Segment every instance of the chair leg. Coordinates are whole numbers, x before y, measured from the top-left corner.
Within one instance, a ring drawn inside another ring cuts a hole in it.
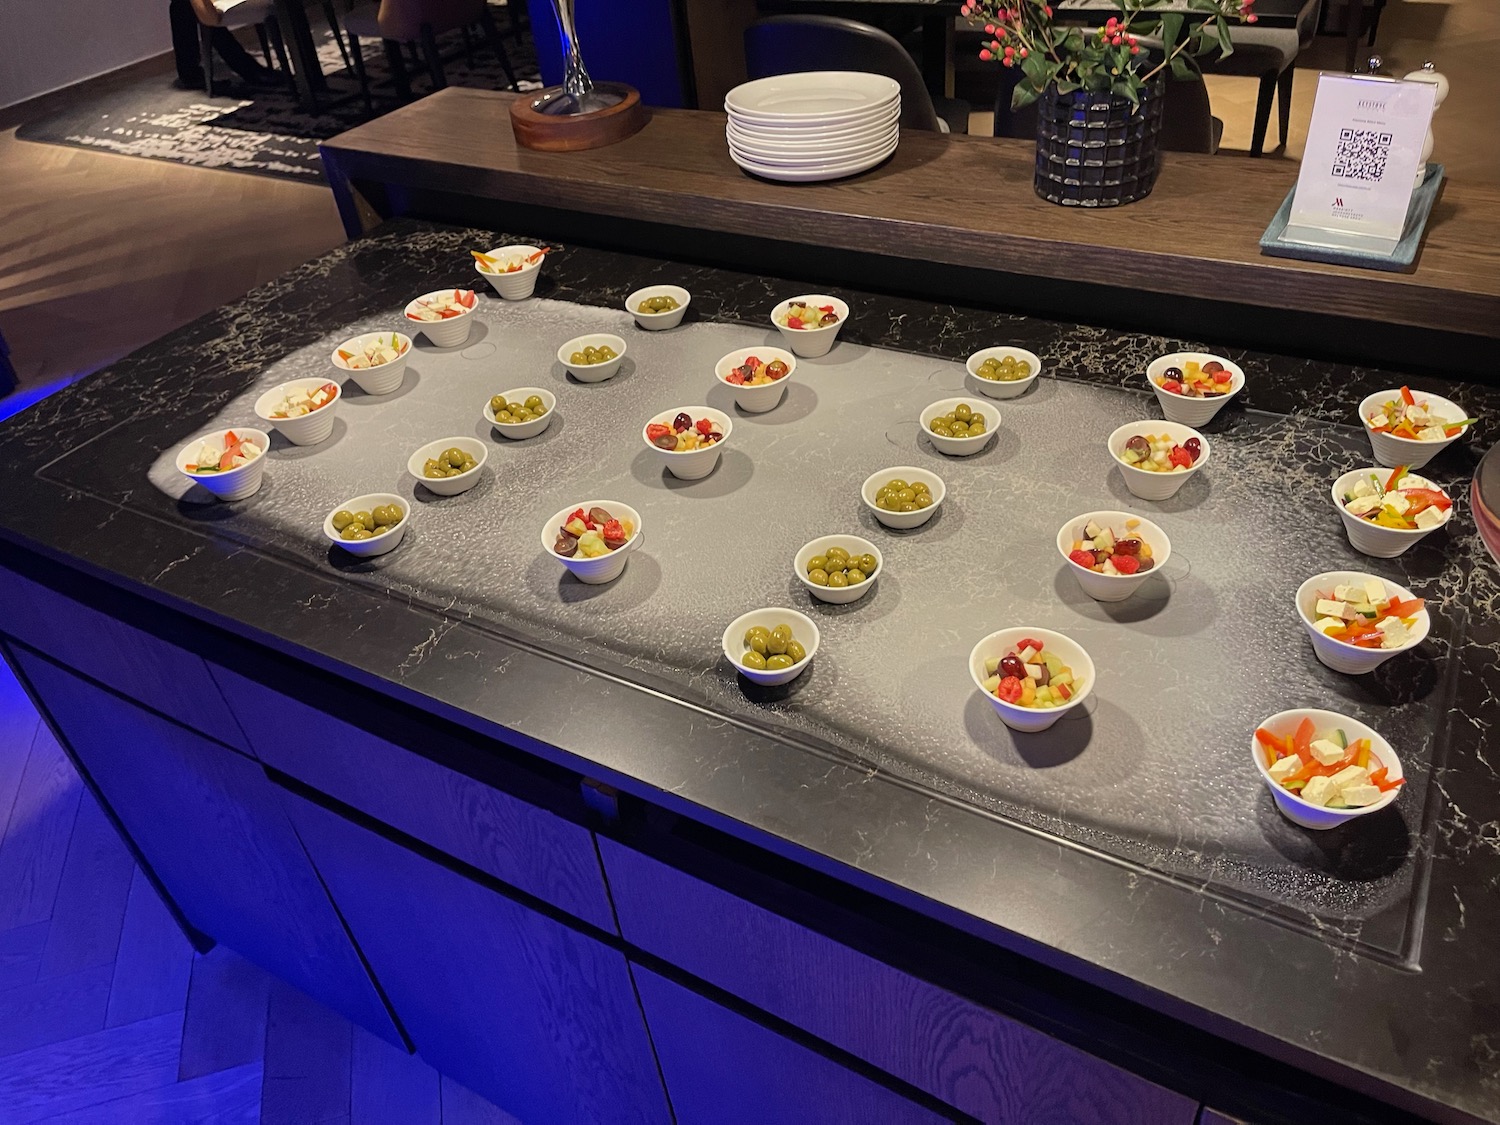
[[[255,25],[255,30],[260,44],[264,65],[269,69],[274,69],[274,66],[269,39],[263,22]]]
[[[1283,151],[1289,146],[1289,130],[1291,106],[1293,93],[1295,64],[1288,66],[1277,79],[1277,101],[1280,142]]]
[[[359,84],[364,102],[368,113],[373,116],[375,112],[369,80],[358,38],[352,34],[348,34],[348,46],[352,59],[354,71]]]
[[[417,42],[411,41],[406,44],[409,57],[414,68],[419,69],[423,68],[424,62],[420,55]]]
[[[420,33],[422,52],[425,58],[433,91],[441,90],[447,86],[441,58],[432,24],[423,22],[420,26]]]
[[[298,94],[296,82],[279,23],[276,18],[272,17],[264,22],[271,44],[277,58],[280,70],[294,96]]]
[[[199,40],[201,63],[205,78],[205,91],[211,99],[214,95],[214,49],[212,41],[212,29],[200,22],[199,27]]]
[[[467,63],[471,66],[473,65],[473,40],[468,27],[460,27],[460,32],[462,40],[465,59]]]
[[[353,71],[350,52],[346,48],[345,41],[332,0],[324,0],[322,6],[325,18],[334,37],[346,71]]]
[[[1278,76],[1275,72],[1269,72],[1261,76],[1254,122],[1250,155],[1257,158],[1262,155],[1273,99],[1276,92]]]
[[[400,44],[394,40],[383,39],[382,44],[398,97],[403,102],[412,101],[412,90]]]
[[[508,80],[510,90],[518,92],[518,83],[493,16],[486,5],[480,19],[488,44],[497,57]]]

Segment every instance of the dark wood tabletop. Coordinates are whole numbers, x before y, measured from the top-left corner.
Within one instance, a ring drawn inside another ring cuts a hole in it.
[[[793,186],[754,180],[730,162],[722,113],[657,109],[643,131],[618,144],[577,155],[520,150],[508,126],[509,94],[452,87],[332,139],[322,149],[348,227],[359,229],[357,193],[362,182],[546,207],[722,234],[781,238],[847,251],[1271,309],[1297,310],[1376,324],[1411,326],[1500,340],[1500,187],[1448,181],[1432,214],[1416,266],[1411,273],[1392,273],[1261,256],[1257,240],[1295,182],[1297,166],[1288,161],[1167,153],[1154,194],[1132,205],[1100,211],[1066,209],[1040,200],[1032,190],[1034,144],[1021,140],[904,132],[894,157],[869,173],[836,182]]]

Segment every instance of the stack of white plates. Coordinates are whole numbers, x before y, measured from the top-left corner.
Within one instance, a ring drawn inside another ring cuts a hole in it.
[[[796,73],[750,81],[730,91],[724,104],[728,115],[726,134],[732,158],[743,169],[767,179],[794,182],[830,180],[862,172],[886,160],[895,150],[899,141],[900,91],[898,82],[881,75],[856,72],[829,71]]]

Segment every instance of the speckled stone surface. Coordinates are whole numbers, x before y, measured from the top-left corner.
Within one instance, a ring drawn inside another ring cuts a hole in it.
[[[1399,373],[1235,351],[1249,386],[1208,428],[1215,458],[1174,500],[1154,505],[1128,496],[1102,445],[1114,425],[1160,415],[1141,373],[1156,354],[1213,341],[1169,340],[843,291],[855,312],[826,361],[802,361],[786,402],[764,417],[739,416],[719,470],[698,484],[666,480],[641,443],[640,424],[662,408],[723,403],[711,362],[733,346],[770,342],[769,307],[818,285],[571,249],[550,256],[537,301],[512,307],[487,296],[467,347],[444,355],[419,346],[403,389],[380,401],[349,393],[327,446],[273,449],[263,494],[230,507],[185,494],[161,458],[217,420],[250,424],[255,394],[283,378],[324,372],[328,349],[357,330],[395,325],[405,300],[440,284],[472,284],[466,250],[504,237],[396,223],[261,290],[20,415],[0,430],[0,531],[299,655],[313,654],[417,703],[467,715],[549,755],[968,927],[1020,951],[1391,1100],[1452,1119],[1500,1120],[1500,982],[1494,969],[1500,872],[1500,750],[1491,733],[1500,683],[1500,580],[1466,512],[1400,560],[1366,560],[1349,549],[1327,491],[1337,473],[1371,461],[1353,410],[1364,394],[1405,381]],[[1414,780],[1392,811],[1330,834],[1304,833],[1279,818],[1247,761],[1250,729],[1266,713],[1299,703],[1349,711],[1388,734]],[[815,609],[824,644],[811,670],[785,692],[747,691],[719,659],[716,638],[729,618],[760,605],[810,606],[789,572],[792,553],[809,537],[846,529],[877,540],[888,572],[863,602]],[[1434,638],[1369,678],[1340,677],[1316,664],[1290,601],[1307,574],[1353,566],[1386,576],[1431,599]],[[968,682],[964,661],[979,636],[1010,623],[1056,627],[1086,645],[1100,669],[1095,701],[1048,736],[1012,736]],[[941,458],[917,435],[916,411],[957,389],[964,355],[998,341],[1036,350],[1050,377],[1002,409],[1003,428],[985,453],[967,462]],[[1054,549],[1063,519],[1098,507],[1140,511],[1172,535],[1174,557],[1134,600],[1111,607],[1085,599]],[[616,496],[643,511],[646,539],[619,583],[596,589],[575,584],[538,550],[542,520],[583,496]],[[317,521],[350,494],[386,488],[418,497],[408,541],[386,558],[355,564],[321,541]],[[876,528],[856,494],[866,474],[897,463],[923,465],[945,476],[950,497],[929,527],[899,536]],[[483,482],[465,497],[432,501],[403,472],[415,446],[455,433],[492,442]],[[516,446],[492,438],[478,411],[490,393],[521,384],[558,390],[558,416],[545,436]],[[552,353],[571,334],[617,330],[631,342],[623,374],[595,387],[567,382]],[[686,328],[655,337],[626,328],[623,295],[651,281],[677,281],[695,294]],[[1461,499],[1486,434],[1484,425],[1424,470]],[[619,735],[605,745],[559,708],[550,689],[615,706]],[[1488,420],[1500,410],[1500,392],[1422,383]]]

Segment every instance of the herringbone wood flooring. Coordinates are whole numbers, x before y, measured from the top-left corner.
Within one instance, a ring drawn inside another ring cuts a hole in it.
[[[421,1062],[391,1047],[222,947],[196,956],[5,666],[0,661],[0,1122],[11,1125],[509,1125],[514,1119]]]

